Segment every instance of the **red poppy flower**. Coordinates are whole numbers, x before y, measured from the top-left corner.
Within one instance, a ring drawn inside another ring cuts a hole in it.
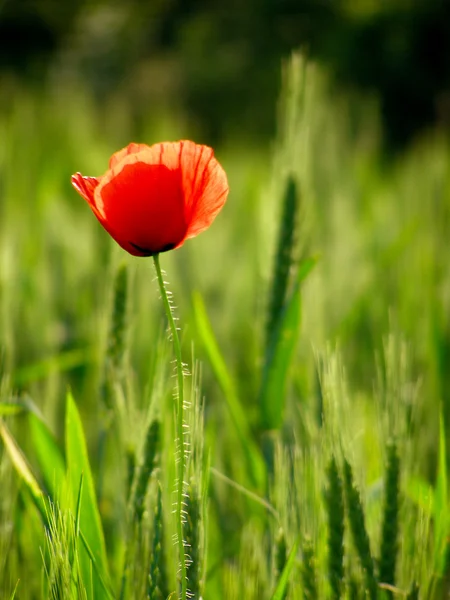
[[[132,143],[112,156],[109,162],[109,170],[101,177],[87,177],[77,173],[72,176],[72,185],[88,203],[101,224],[122,248],[136,256],[149,256],[180,247],[186,239],[197,235],[209,227],[225,202],[229,189],[225,172],[214,156],[213,150],[206,146],[198,145],[191,141],[158,143],[152,146]]]

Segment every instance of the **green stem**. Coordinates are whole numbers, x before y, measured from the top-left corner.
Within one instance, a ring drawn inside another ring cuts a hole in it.
[[[155,268],[162,300],[167,317],[172,338],[176,361],[177,377],[177,401],[176,412],[177,434],[179,447],[178,465],[177,506],[177,532],[181,571],[181,588],[182,600],[186,600],[187,596],[187,569],[184,550],[183,529],[183,495],[185,463],[184,440],[183,414],[184,392],[184,382],[183,367],[180,342],[177,329],[172,310],[163,278],[159,260],[159,255],[157,253],[153,258]]]

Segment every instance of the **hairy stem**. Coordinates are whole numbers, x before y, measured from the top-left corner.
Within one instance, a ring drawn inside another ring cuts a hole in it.
[[[184,392],[184,380],[180,341],[169,298],[161,270],[158,253],[152,257],[153,259],[162,300],[168,321],[172,339],[176,361],[177,379],[177,391],[176,422],[178,442],[179,446],[178,453],[178,462],[177,477],[178,481],[177,490],[177,531],[181,576],[181,596],[182,600],[186,600],[187,596],[187,568],[184,548],[183,529],[183,496],[185,463],[184,440],[183,414]]]

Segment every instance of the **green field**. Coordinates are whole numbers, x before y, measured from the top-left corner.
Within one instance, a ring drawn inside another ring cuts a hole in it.
[[[447,140],[430,131],[402,157],[386,157],[381,151],[376,101],[329,92],[325,73],[296,56],[284,68],[277,137],[269,147],[256,147],[226,138],[215,151],[228,176],[230,192],[226,206],[208,231],[160,258],[174,300],[184,363],[184,495],[180,504],[178,446],[180,425],[173,349],[152,260],[130,257],[112,241],[70,185],[70,174],[102,175],[111,154],[131,141],[149,143],[187,138],[202,142],[182,114],[150,114],[145,122],[134,120],[125,98],[117,94],[100,108],[83,90],[48,86],[39,91],[11,84],[0,91],[0,480],[0,598],[172,599],[237,600],[447,598],[450,590],[450,532],[448,476],[450,417],[450,151]]]

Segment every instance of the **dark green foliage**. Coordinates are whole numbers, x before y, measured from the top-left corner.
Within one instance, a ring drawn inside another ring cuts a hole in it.
[[[277,248],[275,259],[268,309],[266,329],[266,352],[270,353],[271,348],[283,308],[285,306],[289,284],[289,273],[293,263],[293,254],[295,239],[296,222],[298,205],[297,194],[297,188],[295,180],[289,176],[286,187],[278,237]]]
[[[406,600],[418,600],[419,598],[419,586],[414,582],[411,587],[411,588],[406,597]]]
[[[188,583],[189,597],[196,600],[200,600],[201,596],[201,586],[202,560],[200,544],[200,522],[201,518],[200,507],[201,506],[195,486],[192,482],[188,489],[187,496],[185,499],[185,510],[184,539],[186,550],[187,576]]]
[[[287,551],[286,540],[285,535],[283,529],[280,529],[277,536],[275,543],[275,580],[279,581],[285,567],[287,560]],[[287,587],[281,599],[283,600],[287,597],[288,591],[288,587]]]
[[[135,474],[136,466],[136,455],[134,449],[130,445],[126,449],[125,459],[126,463],[126,497],[129,498],[132,490],[132,486]]]
[[[149,481],[155,467],[159,450],[160,424],[158,420],[154,419],[150,423],[146,433],[142,462],[135,481],[132,504],[133,516],[138,523],[142,520],[144,509],[145,497],[147,492]]]
[[[369,537],[366,529],[364,513],[360,495],[354,484],[352,468],[348,461],[344,459],[344,486],[348,517],[353,540],[356,549],[365,575],[367,591],[371,600],[376,600],[377,596],[377,583],[375,577],[373,559],[371,554]]]
[[[330,461],[327,471],[328,483],[328,487],[326,491],[326,502],[328,517],[328,574],[331,590],[331,597],[335,600],[340,600],[343,586],[344,572],[344,503],[342,483],[338,470],[335,457],[333,456]]]
[[[120,380],[125,346],[127,311],[128,279],[127,267],[123,263],[118,269],[115,277],[112,309],[105,361],[105,365],[104,380],[102,388],[105,405],[110,409],[113,405],[113,386],[115,381]]]
[[[349,578],[348,587],[348,600],[360,600],[361,596],[359,591],[360,589],[358,583],[353,576]]]
[[[308,538],[303,542],[302,553],[303,557],[301,570],[303,587],[303,596],[304,600],[317,600],[318,596],[317,587],[317,577],[315,560],[314,549],[312,541]]]
[[[147,600],[165,600],[168,595],[168,589],[167,576],[165,564],[163,525],[164,521],[163,516],[162,495],[160,486],[158,486],[157,500],[153,524],[153,538],[150,562],[147,591]]]
[[[395,585],[395,580],[396,564],[398,552],[399,516],[399,493],[400,463],[396,443],[392,442],[387,445],[387,462],[385,480],[385,488],[383,514],[383,518],[380,553],[378,564],[379,572],[378,578],[380,582]],[[386,592],[391,598],[393,592]]]

